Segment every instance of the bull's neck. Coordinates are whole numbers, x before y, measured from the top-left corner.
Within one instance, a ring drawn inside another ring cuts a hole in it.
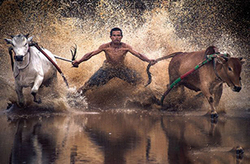
[[[216,76],[216,80],[217,79],[223,82],[222,78],[221,78],[220,74],[222,70],[223,65],[219,63],[217,62],[219,61],[214,60],[213,62],[214,72]]]
[[[19,71],[20,70],[24,69],[29,65],[30,61],[30,52],[28,51],[26,55],[23,57],[23,61],[15,61],[16,65]]]

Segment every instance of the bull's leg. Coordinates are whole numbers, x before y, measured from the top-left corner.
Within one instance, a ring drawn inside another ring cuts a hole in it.
[[[185,101],[186,97],[184,87],[183,85],[179,85],[178,87],[180,88],[180,95],[178,104],[181,104]]]
[[[39,104],[41,103],[41,99],[39,97],[38,99],[36,95],[38,94],[37,93],[31,92],[31,93],[33,96],[34,100],[33,101]]]
[[[17,94],[18,98],[18,105],[21,107],[25,106],[24,105],[24,96],[22,91],[23,87],[22,87],[17,84],[15,84],[15,90]]]
[[[209,90],[209,87],[205,87],[201,88],[201,90],[203,94],[207,99],[210,105],[211,109],[211,118],[214,119],[218,118],[218,113],[217,115],[216,109],[214,105],[214,99],[212,95]]]
[[[45,77],[41,75],[37,75],[36,80],[35,78],[34,84],[31,90],[31,94],[32,94],[34,98],[34,102],[39,103],[41,103],[41,99],[39,98],[37,98],[37,94],[38,90],[41,85],[44,78]]]
[[[223,85],[221,83],[219,86],[215,88],[214,95],[214,103],[215,107],[217,107],[221,98],[223,89]]]

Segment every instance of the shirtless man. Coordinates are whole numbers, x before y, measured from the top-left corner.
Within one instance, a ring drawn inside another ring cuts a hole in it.
[[[133,55],[144,61],[151,63],[152,65],[156,63],[156,62],[157,61],[148,59],[147,57],[135,51],[132,47],[125,43],[121,42],[122,36],[123,38],[122,31],[120,28],[113,28],[110,32],[110,37],[112,41],[108,43],[104,44],[101,45],[97,50],[90,52],[86,54],[79,60],[75,60],[72,64],[76,67],[81,63],[88,60],[92,57],[104,51],[106,58],[104,62],[102,67],[85,83],[83,87],[79,88],[78,91],[82,94],[83,94],[88,90],[95,86],[105,85],[108,81],[115,77],[117,77],[133,85],[135,85],[139,79],[138,74],[133,70],[132,70],[125,66],[124,62],[127,52],[129,52]]]

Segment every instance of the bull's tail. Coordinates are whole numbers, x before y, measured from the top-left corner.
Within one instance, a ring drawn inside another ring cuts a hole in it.
[[[183,53],[181,52],[177,52],[173,53],[169,55],[161,57],[155,60],[158,62],[162,60],[168,59],[173,57],[177,55]],[[152,76],[150,71],[150,67],[153,66],[149,63],[146,70],[147,72],[148,77],[148,81],[146,85],[145,86],[145,87],[149,85],[152,81]]]

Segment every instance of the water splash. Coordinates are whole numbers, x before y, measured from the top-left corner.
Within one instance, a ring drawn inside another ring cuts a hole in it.
[[[157,58],[176,51],[193,51],[206,49],[209,45],[214,45],[218,47],[220,51],[224,51],[236,56],[241,56],[249,60],[249,55],[248,38],[250,38],[246,28],[249,23],[244,14],[241,20],[236,16],[246,10],[240,8],[244,2],[237,2],[237,6],[233,3],[221,1],[211,2],[185,1],[147,0],[143,1],[117,0],[98,0],[92,1],[86,0],[82,1],[78,0],[74,1],[63,0],[59,1],[35,1],[25,0],[20,2],[14,1],[3,1],[0,6],[1,16],[0,34],[1,38],[6,38],[9,34],[26,33],[30,33],[39,44],[48,49],[55,54],[70,59],[70,47],[76,43],[78,47],[78,59],[86,53],[96,49],[102,44],[110,41],[109,34],[110,29],[117,26],[123,29],[124,34],[123,41],[128,43],[138,51],[144,54],[150,58]],[[89,78],[102,64],[105,59],[104,54],[100,54],[86,62],[82,63],[78,69],[71,67],[71,64],[63,61],[57,61],[69,82],[71,88],[77,88],[83,85]],[[138,101],[147,101],[150,96],[146,93],[151,92],[158,97],[163,93],[168,83],[168,61],[159,62],[152,68],[153,78],[152,84],[146,89],[139,86],[134,91],[132,96],[134,100],[138,93]],[[230,104],[236,104],[238,106],[249,107],[249,84],[248,80],[249,74],[249,62],[243,65],[242,81],[244,88],[240,93],[234,94],[226,88],[221,101],[227,103],[230,98]],[[102,88],[98,88],[94,97],[101,100],[103,95],[110,95],[102,91],[114,93],[119,93],[119,97],[108,97],[115,100],[110,102],[111,107],[115,101],[119,102],[128,97],[132,94],[125,91],[132,89],[124,83],[113,80],[109,85]],[[2,39],[0,46],[3,50],[1,53],[1,74],[7,79],[12,78],[9,61],[7,54],[7,48]],[[147,64],[128,54],[126,60],[127,65],[141,74],[146,84],[147,78],[145,71]],[[119,91],[114,90],[118,84]],[[144,95],[145,99],[143,100],[141,95]],[[68,93],[72,93],[71,89]]]

